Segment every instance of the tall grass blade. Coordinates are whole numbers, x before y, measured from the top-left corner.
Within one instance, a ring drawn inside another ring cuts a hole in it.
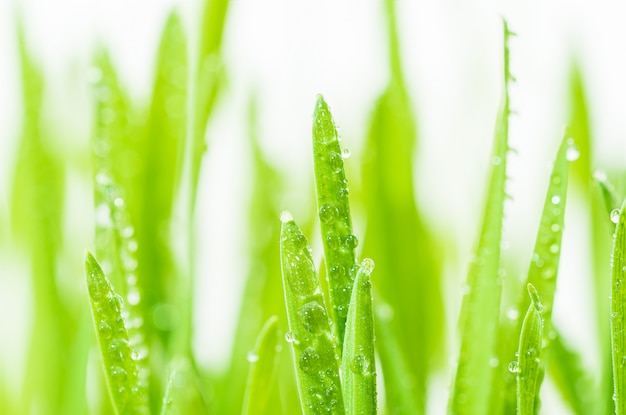
[[[528,290],[531,302],[523,322],[519,341],[518,356],[518,361],[513,363],[512,370],[517,373],[517,391],[518,415],[532,415],[538,413],[540,405],[539,396],[539,390],[544,373],[541,361],[543,334],[543,320],[542,313],[544,309],[537,291],[535,287],[529,283]]]
[[[85,270],[93,317],[96,329],[103,365],[109,388],[111,399],[117,414],[149,414],[144,387],[140,381],[140,375],[136,362],[137,356],[130,346],[127,325],[122,315],[122,299],[115,291],[105,276],[100,266],[91,253],[87,252],[85,260]]]
[[[492,369],[489,364],[494,354],[499,315],[501,288],[498,279],[505,189],[508,142],[508,118],[510,113],[508,87],[510,81],[508,40],[510,35],[506,21],[503,21],[504,41],[504,88],[500,112],[497,120],[487,196],[481,233],[474,257],[469,266],[460,319],[461,329],[461,345],[458,363],[448,410],[453,414],[480,414],[487,413],[492,379]]]
[[[606,211],[606,218],[609,223],[610,221],[610,215],[612,211],[620,207],[620,202],[621,198],[610,181],[607,178],[605,173],[597,172],[593,175],[595,183],[598,185]]]
[[[211,413],[207,406],[205,397],[203,395],[203,387],[192,364],[185,356],[181,358],[175,358],[169,366],[171,370],[163,398],[160,414],[165,415],[191,414],[206,415]]]
[[[327,104],[322,96],[318,95],[313,118],[313,148],[318,211],[324,248],[326,268],[331,303],[333,308],[340,347],[343,343],[346,321],[352,288],[352,283],[358,268],[355,262],[355,255],[354,251],[358,243],[358,239],[352,232],[352,227],[348,196],[348,190],[343,163],[342,154],[338,139],[336,127]]]
[[[614,392],[613,397],[616,415],[626,414],[626,291],[626,208],[626,204],[623,204],[620,210],[616,210],[611,214],[611,218],[616,224],[612,264],[611,299],[611,336]]]
[[[364,259],[356,275],[352,292],[346,327],[346,332],[341,364],[343,392],[346,412],[348,414],[375,414],[377,410],[376,385],[376,371],[374,341],[374,325],[372,307],[372,294],[370,276],[374,267],[374,262],[370,259]]]
[[[302,410],[305,415],[323,412],[338,414],[344,414],[344,406],[339,373],[339,365],[338,346],[330,324],[322,292],[306,237],[302,233],[289,213],[283,212],[281,219],[282,223],[280,252],[285,300],[290,331],[286,335],[286,339],[292,346],[296,375]]]
[[[245,415],[259,415],[275,413],[275,408],[270,410],[269,401],[271,397],[271,392],[275,385],[277,369],[277,349],[281,347],[280,342],[277,317],[273,316],[266,323],[262,329],[254,349],[248,356],[250,367],[242,414]]]

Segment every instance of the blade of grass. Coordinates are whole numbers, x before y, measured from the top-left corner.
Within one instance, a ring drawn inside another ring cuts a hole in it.
[[[160,414],[164,415],[191,414],[206,415],[210,413],[206,404],[206,400],[203,395],[203,386],[200,382],[193,364],[185,357],[177,357],[170,364],[171,371],[164,394]]]
[[[376,386],[376,370],[374,344],[374,326],[372,308],[372,297],[370,277],[374,267],[374,262],[370,259],[364,259],[357,272],[351,297],[346,327],[346,334],[341,363],[343,392],[346,412],[348,414],[375,414],[377,409]]]
[[[338,346],[330,324],[319,282],[307,240],[298,227],[289,213],[283,212],[280,217],[282,222],[280,251],[285,301],[290,331],[286,335],[287,341],[291,343],[302,410],[304,414],[314,414],[323,411],[335,414],[344,414],[344,406],[339,373],[339,365]]]
[[[87,252],[85,259],[85,271],[91,306],[104,369],[106,376],[111,399],[118,414],[149,414],[144,387],[140,381],[140,375],[136,363],[137,356],[130,346],[126,323],[122,315],[122,298],[116,294],[103,272],[100,266],[91,253]]]
[[[451,396],[448,411],[455,414],[479,414],[488,413],[488,409],[492,377],[491,360],[495,351],[495,345],[499,316],[501,288],[498,279],[504,203],[508,144],[508,118],[510,113],[508,87],[510,81],[508,40],[510,35],[506,21],[503,21],[504,43],[504,88],[500,112],[497,120],[487,196],[482,227],[475,256],[469,266],[466,284],[467,290],[464,296],[460,315],[461,331],[461,344],[458,363]]]
[[[611,213],[611,218],[616,224],[612,262],[611,303],[611,336],[614,391],[613,397],[616,415],[626,414],[626,338],[625,334],[626,326],[626,290],[625,286],[626,280],[626,202],[620,209]]]
[[[358,243],[358,239],[352,232],[352,228],[347,187],[342,155],[338,140],[337,131],[328,106],[322,95],[318,95],[313,118],[313,144],[315,177],[318,211],[323,242],[330,298],[335,318],[336,326],[340,348],[342,347],[353,281],[358,268],[356,264],[354,251]]]
[[[262,329],[254,349],[248,356],[250,366],[242,414],[246,415],[260,415],[268,413],[275,413],[275,409],[270,410],[269,401],[274,384],[276,380],[277,366],[277,350],[280,346],[279,339],[278,320],[276,316],[272,316],[266,323]]]
[[[541,364],[541,353],[543,337],[543,322],[542,313],[544,309],[536,289],[530,282],[527,287],[531,302],[523,322],[519,340],[518,357],[518,361],[513,363],[513,371],[517,373],[517,411],[518,415],[532,415],[538,413],[540,405],[539,396],[539,392],[543,375],[543,368]]]

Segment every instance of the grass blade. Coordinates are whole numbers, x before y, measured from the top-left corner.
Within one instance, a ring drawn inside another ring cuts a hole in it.
[[[346,412],[348,414],[375,414],[377,406],[376,401],[376,371],[374,345],[374,328],[372,308],[372,297],[370,277],[374,267],[374,262],[370,259],[365,259],[357,272],[351,297],[350,306],[347,319],[346,332],[341,364],[343,377],[342,381]]]
[[[357,237],[353,235],[345,173],[336,128],[327,104],[322,96],[318,95],[313,118],[313,142],[315,177],[320,224],[323,241],[328,282],[331,303],[333,308],[340,348],[343,343],[346,321],[354,277],[359,266],[355,266],[355,255],[354,251],[358,243]]]
[[[137,357],[135,353],[131,348],[125,320],[122,316],[122,298],[116,294],[103,272],[100,266],[91,253],[87,252],[85,260],[85,268],[87,284],[92,308],[92,312],[111,399],[118,414],[149,414],[144,388],[140,381],[139,372],[135,361]]]
[[[503,21],[504,37],[504,94],[496,127],[494,147],[491,160],[491,169],[483,222],[475,257],[470,264],[466,283],[467,291],[463,299],[460,319],[461,327],[461,346],[453,390],[449,404],[449,412],[456,414],[480,414],[487,413],[491,386],[492,370],[489,363],[493,355],[498,325],[501,289],[498,280],[503,214],[503,207],[505,199],[506,163],[508,147],[508,118],[510,113],[508,87],[510,80],[508,39],[510,35],[506,21]]]
[[[276,378],[277,366],[277,350],[280,346],[279,339],[278,320],[276,316],[270,318],[262,329],[254,349],[249,355],[250,369],[242,414],[246,415],[259,415],[270,413],[269,402]]]
[[[542,317],[543,307],[536,289],[530,282],[528,285],[528,292],[531,299],[531,303],[523,321],[518,350],[518,362],[514,362],[510,369],[517,373],[517,391],[518,415],[532,415],[538,413],[539,406],[539,391],[543,374],[543,369],[541,363],[541,354],[543,334],[543,319]]]
[[[200,383],[195,370],[191,362],[186,358],[177,358],[169,365],[172,369],[165,391],[161,408],[160,415],[196,414],[201,415],[208,415],[210,412],[207,407],[205,398],[202,393],[203,387]]]
[[[625,334],[626,326],[626,211],[626,204],[623,204],[621,210],[613,211],[610,218],[616,223],[614,242],[612,269],[611,298],[611,336],[614,392],[613,399],[615,403],[615,411],[616,415],[626,414],[626,338]]]
[[[345,413],[339,374],[339,358],[337,353],[338,347],[329,320],[322,292],[306,237],[302,233],[289,213],[283,212],[281,219],[282,223],[280,252],[285,300],[290,331],[286,335],[286,340],[292,344],[296,375],[303,413],[307,415],[325,411],[329,413],[340,414]]]

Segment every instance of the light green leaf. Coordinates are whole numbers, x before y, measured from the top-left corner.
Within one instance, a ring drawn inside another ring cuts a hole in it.
[[[160,415],[167,415],[191,414],[206,415],[210,413],[207,407],[205,398],[203,395],[203,386],[200,381],[192,364],[185,358],[177,358],[169,365],[170,373],[163,400]]]
[[[327,104],[322,96],[318,96],[313,118],[313,148],[318,211],[323,242],[331,304],[333,308],[340,347],[343,343],[346,321],[352,288],[352,283],[358,268],[355,262],[355,255],[354,251],[358,243],[358,239],[352,232],[352,227],[349,204],[347,181],[345,175],[341,149],[339,145],[336,127]]]
[[[352,292],[347,320],[345,338],[341,366],[343,391],[345,402],[346,413],[367,415],[376,413],[377,404],[376,393],[376,371],[374,341],[374,327],[372,307],[372,297],[370,276],[374,267],[374,262],[370,259],[364,259],[357,272]]]
[[[613,258],[612,267],[611,300],[611,334],[614,392],[613,398],[615,403],[616,415],[621,415],[626,414],[626,337],[625,335],[626,325],[626,215],[626,202],[618,212],[612,213],[612,220],[617,223],[614,238]]]
[[[307,240],[298,227],[289,213],[283,212],[281,216],[282,225],[281,232],[281,261],[286,307],[290,331],[286,335],[286,340],[293,345],[293,354],[299,393],[303,412],[306,415],[323,411],[334,414],[344,414],[344,406],[339,373],[338,345],[330,325],[325,303]]]
[[[517,389],[518,415],[532,415],[538,413],[539,406],[539,391],[543,374],[543,369],[541,361],[541,354],[543,334],[543,319],[542,317],[543,307],[537,291],[533,285],[528,283],[528,292],[531,299],[531,303],[524,319],[520,336],[518,352],[518,362],[513,362],[509,369],[517,373]]]
[[[272,413],[268,405],[271,394],[276,378],[278,354],[276,349],[280,347],[279,339],[278,320],[276,316],[270,318],[262,329],[254,349],[248,356],[248,360],[250,363],[250,369],[242,414],[246,415],[261,415],[267,413]]]

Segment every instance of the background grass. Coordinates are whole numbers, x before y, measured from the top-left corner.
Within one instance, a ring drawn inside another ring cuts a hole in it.
[[[146,363],[148,401],[152,413],[240,413],[251,362],[248,357],[264,324],[275,314],[279,333],[287,332],[279,265],[279,211],[290,208],[313,245],[316,266],[325,275],[313,190],[310,121],[316,92],[326,92],[343,142],[353,153],[345,161],[354,232],[361,241],[355,256],[374,258],[377,266],[372,278],[379,364],[379,410],[384,413],[443,413],[456,363],[446,363],[458,355],[457,317],[469,254],[485,197],[485,171],[490,162],[488,147],[500,87],[502,40],[496,15],[468,8],[475,23],[488,21],[484,33],[451,19],[439,29],[454,34],[434,39],[460,39],[460,33],[484,47],[490,57],[476,66],[457,51],[450,59],[467,65],[449,65],[429,54],[410,28],[424,18],[406,2],[380,2],[375,9],[383,18],[360,28],[358,43],[369,43],[374,83],[346,77],[350,36],[332,31],[335,17],[324,16],[324,8],[295,10],[283,27],[298,33],[311,32],[314,46],[281,82],[298,86],[291,95],[279,95],[277,83],[241,84],[242,72],[286,71],[261,44],[267,33],[239,41],[259,51],[257,66],[237,64],[229,53],[238,50],[235,33],[258,4],[210,2],[186,13],[156,20],[165,27],[159,47],[145,53],[152,65],[140,78],[153,79],[142,98],[123,69],[126,61],[106,40],[90,47],[88,62],[65,72],[73,75],[64,84],[34,37],[32,20],[14,27],[14,60],[20,70],[23,120],[15,151],[7,151],[4,187],[12,189],[0,206],[3,253],[2,291],[25,302],[3,301],[3,334],[0,385],[0,409],[7,413],[111,413],[112,409],[88,312],[89,302],[80,264],[85,246],[93,248],[115,290],[126,298],[124,315],[130,343]],[[571,408],[574,413],[612,413],[613,391],[608,303],[612,223],[607,212],[621,203],[623,168],[606,156],[606,144],[607,128],[593,129],[590,116],[599,113],[598,82],[591,77],[596,104],[590,105],[585,68],[605,61],[588,52],[587,58],[549,69],[562,76],[571,73],[568,100],[556,99],[549,113],[552,124],[568,124],[567,136],[574,138],[581,158],[574,163],[566,216],[560,275],[577,275],[578,281],[560,277],[554,304],[554,330],[545,325],[551,348],[543,399]],[[515,358],[521,321],[529,300],[520,291],[532,253],[532,241],[540,225],[541,197],[551,179],[549,169],[536,168],[554,158],[561,132],[547,126],[535,137],[526,126],[536,124],[528,104],[511,90],[512,107],[521,113],[511,121],[511,142],[520,152],[507,174],[538,191],[526,191],[522,185],[508,192],[514,199],[506,213],[501,268],[502,305],[486,312],[513,346],[498,341],[481,366],[489,376],[506,382],[502,397],[492,389],[479,405],[494,405],[495,413],[509,413],[515,404],[515,375],[505,370]],[[298,413],[298,394],[289,347],[281,340],[274,368],[279,380],[260,395],[272,413]],[[533,90],[528,65],[537,64],[539,57],[523,53],[534,35],[520,11],[512,10],[512,26],[520,35],[511,47],[518,90]],[[476,84],[464,100],[450,100],[440,113],[429,108],[433,90],[465,90],[465,84]],[[223,269],[205,266],[234,233],[242,240]],[[604,168],[617,196],[606,199],[591,179],[592,169]],[[438,67],[445,76],[434,86],[419,68]],[[234,157],[223,164],[224,142],[237,141]],[[305,83],[308,70],[335,80]],[[259,363],[264,342],[271,342],[271,330],[257,341]],[[243,183],[240,199],[235,203],[228,193]],[[484,339],[474,332],[467,341],[480,346]],[[295,17],[311,12],[298,31]],[[590,287],[586,297],[569,287]],[[230,210],[235,221],[223,221],[222,212]],[[544,306],[552,302],[537,284]],[[344,54],[333,60],[332,44]],[[294,38],[292,48],[302,48],[301,37]],[[343,6],[334,13],[353,17]],[[270,127],[279,120],[280,134]],[[363,69],[348,63],[352,73]],[[479,82],[470,83],[472,70]]]

